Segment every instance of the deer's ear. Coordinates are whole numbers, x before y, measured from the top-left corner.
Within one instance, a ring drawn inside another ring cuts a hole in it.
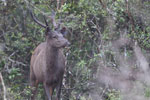
[[[66,35],[67,33],[66,27],[63,27],[60,31],[62,35]]]

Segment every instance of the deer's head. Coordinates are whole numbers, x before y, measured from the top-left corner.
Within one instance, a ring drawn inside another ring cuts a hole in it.
[[[45,24],[42,23],[36,19],[36,18],[30,10],[31,16],[35,22],[41,26],[41,27],[45,28],[46,42],[51,46],[55,48],[62,48],[69,45],[70,44],[68,40],[64,38],[64,34],[66,33],[66,28],[63,27],[61,30],[58,23],[58,26],[55,21],[55,14],[53,13],[51,17],[50,17],[52,21],[54,28],[54,30],[52,30],[48,24],[47,20],[46,19],[44,15],[44,18]]]

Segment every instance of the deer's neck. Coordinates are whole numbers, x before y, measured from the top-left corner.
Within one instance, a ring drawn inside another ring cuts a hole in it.
[[[47,44],[46,49],[46,67],[48,72],[55,71],[55,70],[57,66],[58,56],[58,51],[60,51],[56,48],[54,48],[50,46]]]

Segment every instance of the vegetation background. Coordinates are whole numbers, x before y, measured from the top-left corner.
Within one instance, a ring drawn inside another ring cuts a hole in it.
[[[0,100],[4,99],[6,94],[7,100],[28,100],[32,94],[29,82],[29,68],[31,55],[35,47],[44,40],[44,29],[34,23],[29,13],[28,8],[31,8],[40,21],[43,21],[43,15],[46,16],[51,25],[51,21],[48,18],[53,10],[58,13],[56,15],[56,20],[61,20],[61,25],[66,27],[68,32],[66,38],[72,43],[69,49],[64,51],[68,60],[62,88],[62,100],[150,100],[150,74],[149,70],[150,54],[150,0],[66,0],[60,9],[57,9],[57,4],[56,0],[0,0],[0,71],[2,75],[0,82]],[[44,91],[41,84],[39,90],[37,97],[37,100],[44,100]],[[5,91],[3,87],[7,88],[5,93]]]

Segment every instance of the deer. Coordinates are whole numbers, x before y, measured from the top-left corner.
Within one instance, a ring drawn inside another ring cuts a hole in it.
[[[63,31],[57,26],[60,26],[56,24],[54,16],[51,17],[54,28],[53,31],[48,24],[47,20],[46,19],[44,15],[44,18],[45,24],[44,24],[37,19],[33,14],[31,10],[30,12],[31,16],[34,21],[39,25],[44,28],[45,28],[45,33],[46,37],[45,42],[40,43],[35,49],[33,53],[32,54],[30,64],[30,76],[31,86],[35,88],[32,89],[32,93],[31,100],[35,100],[35,96],[37,92],[38,84],[41,83],[43,84],[48,100],[52,100],[52,96],[55,89],[56,89],[56,96],[57,100],[60,100],[60,96],[61,92],[62,82],[65,69],[65,65],[66,59],[63,52],[63,48],[70,45],[69,41],[66,39],[64,37],[62,32],[64,32],[64,28],[63,27]]]

